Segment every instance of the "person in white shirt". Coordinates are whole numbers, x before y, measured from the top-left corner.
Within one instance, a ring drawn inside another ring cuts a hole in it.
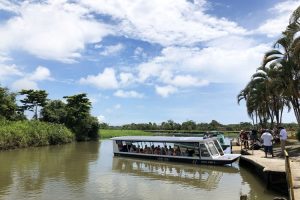
[[[279,133],[281,148],[281,155],[284,156],[284,152],[287,138],[287,132],[285,128],[283,127],[279,127],[280,133]]]
[[[263,135],[262,133],[261,138],[263,141],[264,149],[265,153],[265,157],[267,157],[267,153],[269,152],[272,156],[273,157],[274,157],[273,152],[272,143],[273,137],[271,133],[267,130],[264,130]]]

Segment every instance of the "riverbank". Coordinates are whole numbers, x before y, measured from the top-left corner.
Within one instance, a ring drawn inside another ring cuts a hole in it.
[[[154,133],[144,131],[140,130],[120,130],[104,129],[100,129],[99,132],[100,138],[103,139],[108,139],[113,137],[126,136],[150,136],[154,134]]]
[[[34,120],[30,121],[14,121],[0,120],[0,150],[5,150],[18,148],[31,147],[43,146],[50,145],[63,144],[72,142],[75,138],[73,133],[67,128],[61,124],[55,124],[37,121]]]

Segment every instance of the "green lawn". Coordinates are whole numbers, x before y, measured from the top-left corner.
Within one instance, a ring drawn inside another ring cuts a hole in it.
[[[105,129],[101,129],[100,132],[100,138],[103,139],[115,137],[122,136],[149,136],[153,135],[153,133],[147,132],[140,130],[115,130]]]

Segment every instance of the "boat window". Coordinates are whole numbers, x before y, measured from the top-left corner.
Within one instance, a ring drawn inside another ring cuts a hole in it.
[[[194,157],[198,157],[200,156],[199,149],[199,143],[193,142],[173,142],[175,143],[167,142],[151,142],[131,141],[116,141],[117,144],[120,152],[140,153],[147,154],[161,155],[172,156],[181,156]],[[209,155],[208,151],[207,152]]]
[[[213,142],[209,142],[207,143],[209,150],[213,156],[215,156],[219,155],[219,153],[216,147]]]
[[[200,144],[200,153],[201,157],[210,157],[210,154],[206,146],[204,145],[206,144]]]
[[[221,155],[224,155],[222,147],[218,141],[216,140],[214,140],[214,143],[217,149]]]

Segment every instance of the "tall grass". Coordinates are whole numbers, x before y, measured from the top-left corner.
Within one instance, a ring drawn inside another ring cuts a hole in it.
[[[41,146],[59,144],[68,143],[74,141],[74,134],[68,129],[64,125],[47,123],[38,121],[18,121],[14,122],[12,121],[0,120],[0,150],[26,147],[35,146]]]
[[[105,129],[101,129],[99,134],[100,134],[101,139],[112,138],[112,137],[125,136],[146,136],[153,135],[153,133],[147,132],[140,130],[115,130]]]

